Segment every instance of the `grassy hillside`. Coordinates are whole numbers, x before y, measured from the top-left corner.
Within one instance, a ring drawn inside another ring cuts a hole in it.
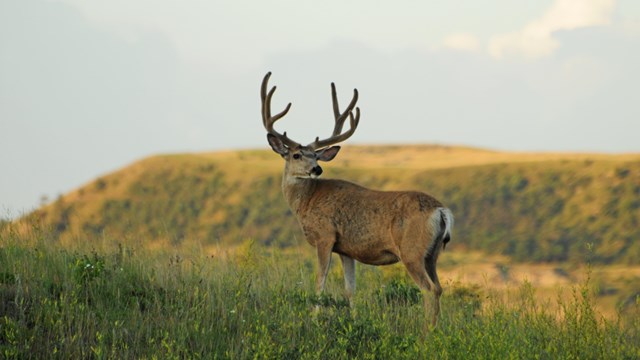
[[[286,206],[280,190],[282,159],[268,150],[182,155],[155,156],[101,177],[14,223],[0,222],[0,358],[8,358],[280,358],[539,358],[639,358],[640,298],[637,285],[640,278],[640,155],[541,154],[503,153],[464,148],[418,146],[346,147],[337,159],[326,167],[326,176],[346,178],[374,188],[425,190],[451,206],[456,216],[455,237],[438,264],[444,289],[441,318],[435,331],[423,332],[424,314],[420,293],[400,264],[386,267],[357,266],[358,287],[353,312],[342,295],[343,281],[338,259],[330,269],[325,296],[314,296],[315,257]]]
[[[313,295],[313,252],[302,248],[283,250],[258,246],[245,246],[232,253],[224,251],[212,257],[196,248],[178,253],[171,247],[155,250],[137,249],[124,246],[88,251],[80,250],[82,243],[69,248],[48,241],[48,232],[32,228],[30,235],[0,234],[0,358],[5,359],[311,359],[460,359],[465,358],[498,359],[632,359],[640,357],[640,325],[637,301],[631,305],[631,312],[608,320],[599,315],[593,304],[593,283],[587,279],[572,287],[568,298],[559,297],[549,302],[537,299],[537,288],[528,283],[521,284],[507,300],[499,292],[459,283],[447,284],[442,301],[442,310],[438,327],[433,331],[423,332],[425,317],[419,290],[398,273],[386,277],[382,267],[360,266],[357,270],[359,285],[352,311],[341,294],[342,282],[339,265],[332,267],[327,283],[328,293],[320,297]]]
[[[472,249],[528,261],[562,261],[603,263],[640,264],[640,185],[640,155],[547,154],[505,153],[466,148],[434,146],[345,147],[336,160],[325,166],[326,177],[340,177],[377,189],[413,189],[428,192],[445,202],[454,212],[456,223],[452,249]],[[143,160],[121,170],[101,177],[28,216],[29,224],[35,219],[54,230],[54,238],[63,244],[107,239],[125,243],[139,243],[146,247],[162,244],[236,245],[249,238],[263,244],[285,247],[304,243],[301,233],[282,196],[280,186],[283,161],[269,150],[157,156]]]

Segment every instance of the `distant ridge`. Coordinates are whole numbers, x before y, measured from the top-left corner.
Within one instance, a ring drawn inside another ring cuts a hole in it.
[[[346,146],[335,161],[324,166],[326,177],[338,177],[378,189],[414,189],[430,193],[445,202],[454,212],[456,219],[452,248],[466,248],[510,256],[520,261],[559,261],[640,264],[640,201],[640,154],[608,155],[604,154],[518,153],[436,145],[388,145],[384,146]],[[189,244],[233,246],[249,239],[271,246],[288,247],[304,244],[302,235],[281,194],[280,183],[283,161],[269,150],[243,150],[208,153],[164,155],[147,158],[100,178],[65,195],[16,222],[21,223],[37,221],[54,230],[54,238],[64,244],[106,238],[122,242],[135,242],[144,246],[163,244]]]

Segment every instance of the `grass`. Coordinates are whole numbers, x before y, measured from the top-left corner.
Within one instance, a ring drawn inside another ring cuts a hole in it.
[[[445,288],[440,323],[434,331],[424,333],[422,301],[415,288],[402,277],[388,278],[379,268],[364,266],[358,268],[358,291],[353,310],[341,295],[342,284],[339,266],[333,266],[329,277],[327,294],[319,298],[313,294],[315,261],[308,252],[274,250],[249,242],[233,252],[220,251],[212,256],[201,248],[164,247],[158,251],[103,239],[97,248],[65,248],[54,244],[46,231],[35,229],[28,235],[6,232],[0,239],[0,358],[179,359],[189,358],[228,359],[332,359],[499,358],[628,359],[640,357],[640,322],[637,317],[613,321],[604,320],[594,309],[590,277],[574,289],[571,300],[558,299],[558,312],[535,300],[535,288],[526,282],[522,284],[516,297],[508,301],[490,292],[480,292],[477,286],[454,283]]]

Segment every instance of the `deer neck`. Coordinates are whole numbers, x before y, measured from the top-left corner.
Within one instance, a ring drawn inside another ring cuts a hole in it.
[[[282,189],[284,196],[292,211],[298,216],[303,209],[305,208],[316,188],[317,183],[316,179],[296,177],[288,175],[285,170],[282,183]]]

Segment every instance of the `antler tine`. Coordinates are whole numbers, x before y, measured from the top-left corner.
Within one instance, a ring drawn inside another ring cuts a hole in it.
[[[357,89],[354,89],[354,95],[349,105],[346,110],[342,113],[340,113],[337,96],[336,88],[334,83],[331,83],[332,95],[332,99],[334,115],[336,124],[333,131],[332,136],[338,135],[341,131],[348,114],[351,113],[358,99],[358,93]]]
[[[335,124],[331,137],[321,140],[317,137],[315,141],[306,146],[313,149],[317,149],[341,142],[353,135],[359,123],[360,113],[360,109],[356,107],[355,109],[356,115],[353,114],[353,110],[358,99],[358,93],[357,89],[354,89],[354,94],[352,100],[342,114],[339,109],[335,84],[331,82],[333,108]],[[341,134],[345,122],[348,116],[350,119],[350,129],[346,132]]]
[[[265,76],[262,83],[261,88],[262,112],[263,124],[267,132],[279,138],[287,147],[292,148],[300,146],[300,144],[287,137],[286,132],[283,134],[278,133],[273,127],[275,122],[287,114],[292,104],[289,102],[285,109],[273,116],[271,114],[271,100],[277,86],[273,86],[267,93],[268,81],[272,72],[268,72]]]

